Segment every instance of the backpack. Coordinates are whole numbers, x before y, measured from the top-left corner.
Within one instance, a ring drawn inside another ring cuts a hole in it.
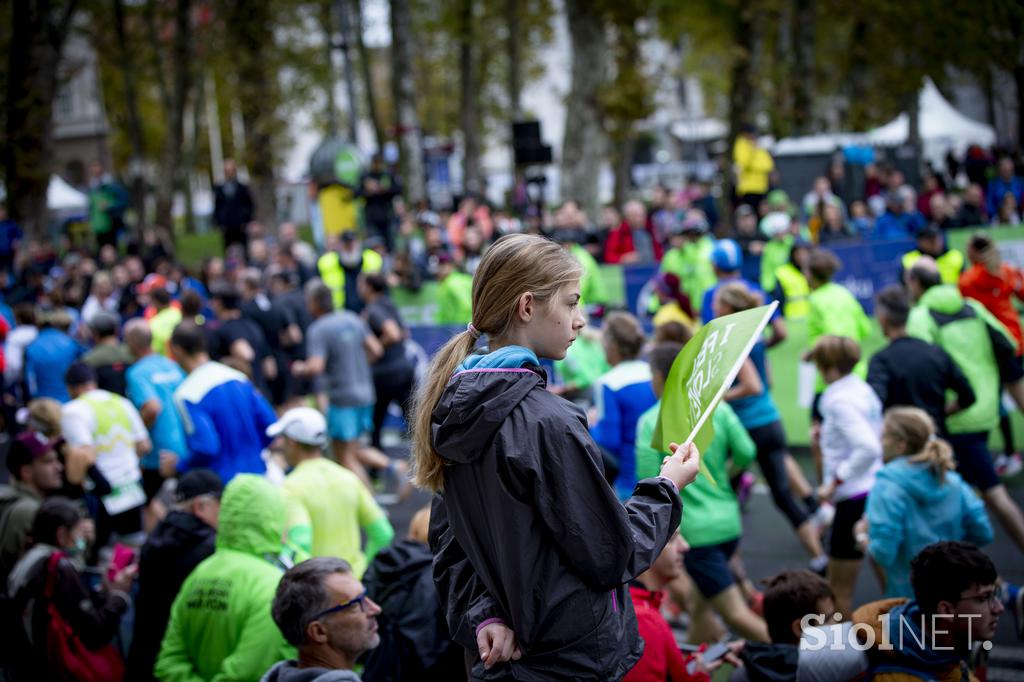
[[[47,630],[47,648],[51,679],[72,682],[121,682],[124,677],[124,663],[118,650],[109,643],[95,650],[86,647],[59,610],[53,600],[59,563],[64,556],[62,552],[54,552],[48,560],[46,584],[44,592],[48,617]]]

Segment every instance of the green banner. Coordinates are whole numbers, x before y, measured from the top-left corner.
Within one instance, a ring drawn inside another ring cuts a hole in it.
[[[711,415],[732,383],[778,305],[774,302],[768,305],[717,318],[703,327],[686,345],[675,360],[666,381],[652,447],[663,452],[670,452],[670,443],[693,442],[702,454],[706,451],[714,435]],[[701,472],[710,480],[714,480],[707,471],[702,457],[700,464]]]

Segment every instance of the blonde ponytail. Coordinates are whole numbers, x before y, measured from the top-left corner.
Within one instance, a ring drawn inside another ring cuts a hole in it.
[[[921,409],[913,407],[893,407],[885,413],[884,430],[889,437],[904,441],[906,451],[892,456],[906,456],[911,462],[927,464],[933,471],[940,483],[944,482],[946,473],[954,469],[955,465],[952,448],[947,441],[937,438],[933,421],[929,415]]]
[[[955,466],[953,451],[949,443],[941,439],[931,438],[918,454],[908,457],[911,462],[928,464],[933,470],[940,482],[944,481],[946,473],[954,470]]]
[[[476,341],[476,336],[468,329],[451,339],[439,350],[430,363],[427,373],[417,392],[413,409],[413,421],[411,433],[413,460],[413,484],[435,492],[443,489],[443,460],[434,450],[432,443],[432,433],[431,422],[433,409],[437,404],[449,380],[456,369],[472,352]]]
[[[534,235],[516,234],[500,238],[484,253],[473,279],[472,306],[472,327],[450,339],[434,357],[417,394],[413,409],[411,437],[413,464],[413,483],[432,492],[442,491],[445,462],[432,445],[432,418],[433,412],[455,370],[472,352],[479,334],[487,334],[491,339],[505,337],[512,327],[521,295],[529,291],[538,303],[545,305],[565,286],[579,281],[583,273],[582,266],[567,250],[547,239]]]

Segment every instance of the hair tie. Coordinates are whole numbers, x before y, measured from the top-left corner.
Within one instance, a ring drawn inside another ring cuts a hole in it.
[[[927,441],[930,442],[934,442],[938,440],[938,437],[933,433],[928,436]]]
[[[481,332],[475,328],[475,326],[470,322],[465,329],[472,335],[474,339],[479,339],[481,336]]]

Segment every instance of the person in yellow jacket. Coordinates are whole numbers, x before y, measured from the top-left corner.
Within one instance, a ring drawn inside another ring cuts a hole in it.
[[[734,144],[733,151],[733,162],[736,175],[736,195],[740,203],[748,204],[756,211],[761,201],[768,192],[770,175],[774,169],[774,162],[768,151],[758,145],[756,128],[748,125],[743,127]]]
[[[357,282],[359,274],[380,272],[383,268],[383,258],[379,253],[362,245],[353,230],[341,233],[340,238],[328,237],[328,251],[318,259],[317,267],[321,280],[332,291],[335,309],[347,309],[358,313],[363,305],[358,295]]]
[[[437,305],[436,324],[441,325],[466,325],[472,320],[472,295],[473,277],[459,270],[449,254],[443,253],[439,258]]]
[[[798,240],[793,243],[788,261],[775,269],[774,274],[775,287],[773,293],[774,298],[779,301],[783,311],[784,318],[789,321],[807,318],[810,311],[810,300],[811,288],[805,273],[811,246],[803,240]]]
[[[923,255],[931,256],[936,262],[943,284],[950,284],[957,285],[965,264],[965,258],[961,251],[947,247],[941,230],[933,225],[927,225],[916,235],[917,248],[908,252],[902,257],[900,282],[905,281],[904,276]]]

